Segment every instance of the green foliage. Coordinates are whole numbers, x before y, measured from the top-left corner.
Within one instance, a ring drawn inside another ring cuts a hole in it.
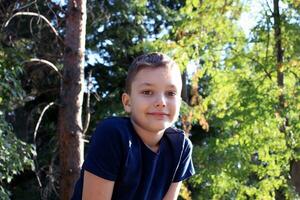
[[[260,76],[252,76],[248,69],[243,70],[227,71],[221,70],[212,75],[211,83],[213,86],[209,96],[204,100],[203,105],[207,108],[206,115],[209,120],[210,127],[218,127],[219,136],[214,138],[208,138],[203,141],[201,147],[195,148],[195,157],[198,157],[197,161],[199,174],[192,181],[200,196],[210,194],[212,199],[228,198],[241,199],[251,198],[252,199],[274,199],[277,190],[287,187],[288,181],[285,176],[289,173],[289,162],[292,156],[292,152],[287,143],[285,134],[279,131],[279,125],[282,119],[276,117],[274,107],[277,103],[277,89],[271,81],[265,80],[264,86],[257,80],[252,79]],[[290,193],[288,195],[294,195]]]
[[[22,72],[21,68],[14,61],[10,55],[8,56],[5,51],[0,50],[0,95],[0,184],[0,199],[8,199],[11,194],[6,187],[12,180],[15,175],[20,174],[25,168],[34,170],[34,166],[32,156],[35,156],[35,149],[33,145],[30,145],[20,140],[16,137],[10,124],[5,120],[5,115],[13,114],[12,111],[15,108],[22,105],[24,101],[25,93],[21,86],[20,80],[18,78]]]
[[[24,90],[22,89],[20,81],[18,78],[22,71],[20,67],[18,66],[14,66],[13,63],[6,63],[10,61],[6,60],[0,58],[0,79],[2,80],[0,83],[0,89],[1,93],[0,100],[0,108],[3,109],[11,109],[16,108],[16,107],[21,105],[22,101],[22,100],[25,96]],[[12,69],[7,68],[6,66],[12,67],[10,68]]]
[[[5,121],[3,112],[0,112],[0,174],[1,180],[0,178],[1,185],[6,185],[4,184],[10,183],[14,175],[20,174],[25,168],[32,169],[33,171],[34,167],[32,157],[35,153],[34,147],[25,143],[18,139],[17,139],[12,130],[10,125]],[[1,186],[0,187],[0,197],[7,200],[10,193]]]
[[[192,113],[194,126],[201,125],[204,130],[203,120],[207,121],[210,128],[201,141],[194,141],[198,144],[194,150],[194,161],[197,173],[190,181],[193,199],[275,199],[279,194],[287,199],[295,199],[299,198],[290,183],[290,161],[299,157],[299,113],[299,82],[299,40],[294,35],[299,28],[288,15],[294,13],[287,9],[286,16],[283,20],[283,45],[285,49],[286,62],[284,64],[285,83],[284,94],[287,104],[283,112],[279,114],[279,102],[278,98],[282,91],[277,85],[275,46],[272,19],[267,14],[260,22],[253,31],[249,42],[238,28],[236,21],[242,11],[242,4],[238,1],[216,1],[212,3],[208,1],[186,1],[186,5],[180,10],[179,18],[175,19],[175,25],[171,33],[160,40],[140,44],[140,48],[164,51],[175,57],[182,69],[186,68],[191,60],[199,64],[199,71],[195,73],[190,83],[192,89],[196,88],[201,96],[192,97],[189,106],[185,105],[182,111]],[[289,121],[284,132],[279,128],[285,123],[286,115]],[[203,134],[192,130],[194,135]]]
[[[292,200],[299,198],[290,182],[290,161],[300,159],[300,124],[299,120],[300,100],[300,40],[297,36],[300,30],[299,21],[299,2],[294,0],[286,0],[288,7],[282,10],[282,43],[284,50],[283,70],[285,87],[282,91],[277,85],[275,46],[272,15],[267,8],[247,39],[237,22],[244,9],[245,1],[231,0],[201,1],[197,0],[151,1],[98,1],[92,0],[88,2],[87,43],[88,60],[91,55],[97,58],[94,62],[87,62],[86,71],[92,70],[99,101],[91,100],[91,106],[96,114],[92,115],[90,127],[94,127],[95,122],[107,116],[124,114],[120,100],[127,68],[135,56],[147,51],[162,51],[175,58],[183,72],[193,61],[199,68],[188,81],[189,101],[183,103],[181,114],[193,117],[189,120],[194,126],[192,139],[195,144],[193,158],[197,174],[186,182],[181,194],[181,198],[204,199],[275,199],[281,197]],[[8,183],[13,176],[32,164],[31,157],[35,149],[14,138],[11,128],[4,118],[4,114],[23,104],[25,94],[17,77],[22,71],[19,66],[25,59],[23,54],[29,53],[42,57],[49,52],[51,61],[60,60],[58,44],[54,42],[50,44],[44,40],[51,38],[41,26],[36,45],[28,41],[29,31],[23,27],[26,19],[18,23],[14,22],[11,30],[27,30],[23,40],[15,42],[18,51],[12,51],[10,47],[0,51],[0,107],[3,111],[0,116],[0,128],[1,160],[0,171],[3,183]],[[60,16],[47,16],[57,27],[62,35],[65,16],[64,8],[51,7]],[[51,155],[55,151],[39,153],[41,165],[47,166]],[[286,103],[285,107],[279,111],[278,97],[283,92]],[[55,130],[55,116],[43,126],[48,130]],[[0,198],[8,198],[9,192],[0,186]],[[44,140],[50,141],[44,148],[55,144],[56,139],[52,136]],[[43,2],[39,4],[44,10],[48,10],[49,6]],[[285,131],[279,130],[286,121]],[[35,10],[34,6],[27,8]]]

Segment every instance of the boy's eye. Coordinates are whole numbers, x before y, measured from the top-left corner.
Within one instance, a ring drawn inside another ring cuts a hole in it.
[[[148,95],[146,96],[151,95],[153,94],[153,92],[149,90],[146,90],[141,92],[143,93],[141,94]]]
[[[172,91],[170,91],[166,93],[168,94],[166,95],[171,96],[176,96],[176,92]]]

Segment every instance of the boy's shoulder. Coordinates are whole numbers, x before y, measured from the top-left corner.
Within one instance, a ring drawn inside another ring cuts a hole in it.
[[[113,144],[116,146],[123,146],[128,144],[128,140],[132,137],[132,129],[130,125],[130,119],[125,117],[108,117],[110,118],[101,119],[103,120],[99,121],[93,134],[92,135],[91,142],[97,144],[96,146],[102,146],[98,144],[108,143]]]
[[[183,130],[173,127],[170,127],[166,129],[165,133],[168,134],[178,134],[184,136],[185,135]]]
[[[182,144],[184,146],[192,146],[192,144],[189,138],[188,138],[183,130],[173,127],[169,127],[171,128],[166,129],[165,134],[166,132],[167,139],[168,137],[170,141],[178,145]]]
[[[103,136],[116,137],[126,137],[126,135],[130,135],[132,131],[130,119],[127,117],[109,117],[102,120],[97,124],[96,129],[94,135],[99,136],[99,135]]]

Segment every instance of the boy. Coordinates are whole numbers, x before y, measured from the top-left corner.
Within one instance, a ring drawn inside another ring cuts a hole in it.
[[[122,101],[125,111],[130,114],[130,118],[125,118],[115,117],[104,120],[98,125],[94,134],[91,140],[90,148],[82,168],[81,176],[76,185],[72,199],[84,199],[88,200],[101,199],[116,199],[157,200],[164,199],[168,200],[177,198],[180,188],[182,180],[186,179],[194,174],[194,169],[191,157],[192,149],[192,144],[182,131],[176,129],[171,127],[178,118],[181,100],[180,93],[181,95],[182,84],[180,71],[176,63],[164,54],[158,53],[151,53],[140,56],[134,60],[130,67],[127,75],[125,92],[122,96]]]

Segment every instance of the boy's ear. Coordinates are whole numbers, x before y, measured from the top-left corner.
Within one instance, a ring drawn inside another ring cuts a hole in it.
[[[126,93],[123,93],[122,96],[122,102],[124,109],[127,113],[130,113],[131,112],[131,108],[130,95]]]

